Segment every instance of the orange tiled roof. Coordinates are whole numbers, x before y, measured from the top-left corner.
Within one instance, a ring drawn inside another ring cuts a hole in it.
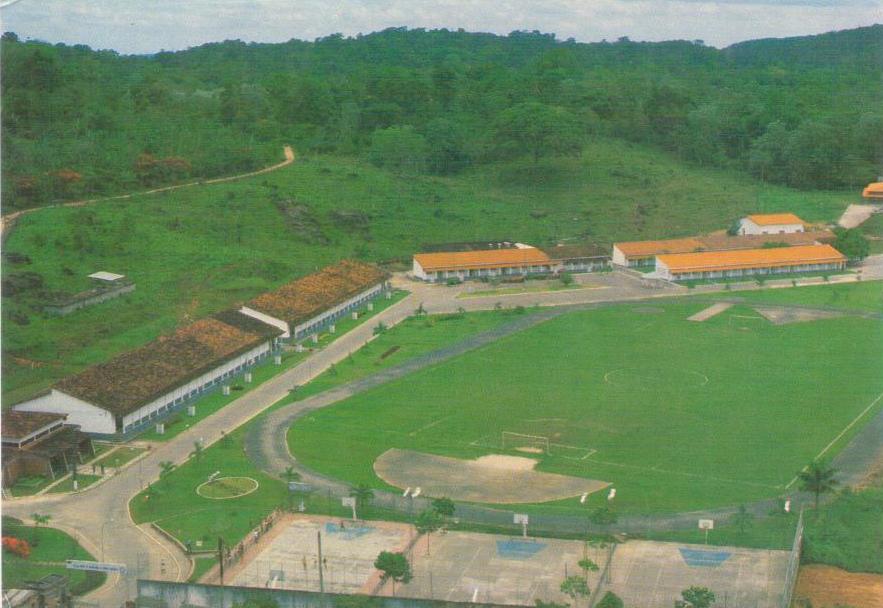
[[[876,183],[871,183],[864,189],[862,194],[864,198],[883,198],[883,182],[874,182]]]
[[[722,251],[714,252],[689,253],[658,256],[657,260],[674,273],[731,270],[764,267],[776,267],[796,265],[800,264],[846,262],[846,257],[829,245],[807,245],[805,246]]]
[[[697,238],[691,237],[686,238],[652,241],[621,242],[613,244],[625,255],[631,257],[650,257],[662,254],[671,254],[693,252],[701,249],[705,249],[705,244]]]
[[[774,214],[755,214],[749,215],[746,217],[757,225],[762,226],[770,225],[805,224],[804,221],[793,213],[778,213]]]
[[[414,258],[426,272],[433,272],[447,270],[466,270],[518,266],[536,264],[548,264],[552,259],[540,249],[531,247],[473,251],[426,253],[415,254]]]

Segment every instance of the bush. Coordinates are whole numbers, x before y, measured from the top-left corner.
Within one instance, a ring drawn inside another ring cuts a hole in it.
[[[461,284],[463,282],[458,278],[448,278],[446,282],[447,286],[453,286]]]
[[[2,536],[2,545],[4,550],[20,557],[26,559],[30,556],[31,550],[29,543],[25,540],[9,536]]]
[[[624,603],[621,598],[614,593],[608,590],[597,605],[597,608],[624,608]]]

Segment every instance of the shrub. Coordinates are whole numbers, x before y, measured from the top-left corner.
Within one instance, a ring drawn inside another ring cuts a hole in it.
[[[2,536],[2,545],[4,550],[20,557],[26,560],[30,555],[31,549],[29,543],[25,540],[9,536]]]
[[[446,282],[447,286],[453,286],[461,284],[463,282],[458,278],[448,278]]]

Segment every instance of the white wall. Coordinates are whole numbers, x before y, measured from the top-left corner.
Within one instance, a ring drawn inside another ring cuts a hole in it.
[[[781,234],[803,232],[805,227],[801,224],[780,224],[759,226],[747,217],[740,220],[740,234],[746,235]]]
[[[123,431],[127,431],[127,427],[145,418],[157,418],[160,414],[164,414],[173,407],[198,394],[199,390],[205,387],[215,380],[224,377],[225,373],[229,377],[242,370],[263,355],[270,351],[270,342],[265,342],[258,346],[212,370],[165,394],[135,411],[123,417]]]
[[[238,311],[241,313],[270,325],[278,328],[284,332],[280,337],[283,338],[287,338],[291,336],[289,329],[288,323],[284,321],[244,306]]]
[[[616,265],[627,267],[628,265],[628,261],[625,255],[618,247],[614,246],[612,256],[612,263]]]
[[[413,267],[412,271],[415,277],[419,278],[423,280],[428,280],[429,278],[425,271],[415,258],[413,261]]]
[[[108,411],[57,390],[53,389],[50,393],[15,406],[14,409],[21,411],[59,413],[68,414],[67,423],[80,425],[82,431],[92,433],[112,434],[116,432],[115,417]]]

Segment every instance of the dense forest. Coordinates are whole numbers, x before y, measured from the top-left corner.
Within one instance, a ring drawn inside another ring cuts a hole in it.
[[[308,42],[294,40],[280,44],[252,44],[230,41],[148,56],[124,56],[83,46],[21,41],[10,31],[2,39],[3,206],[8,210],[247,170],[278,160],[282,143],[290,143],[300,150],[361,157],[395,173],[454,174],[475,165],[521,156],[577,155],[593,137],[619,138],[653,146],[695,164],[746,171],[765,181],[807,189],[854,189],[882,173],[883,145],[883,25],[876,26],[801,38],[750,41],[719,50],[695,41],[644,43],[627,40],[584,44],[536,32],[514,32],[506,37],[460,31],[397,28],[353,38],[334,35]]]

